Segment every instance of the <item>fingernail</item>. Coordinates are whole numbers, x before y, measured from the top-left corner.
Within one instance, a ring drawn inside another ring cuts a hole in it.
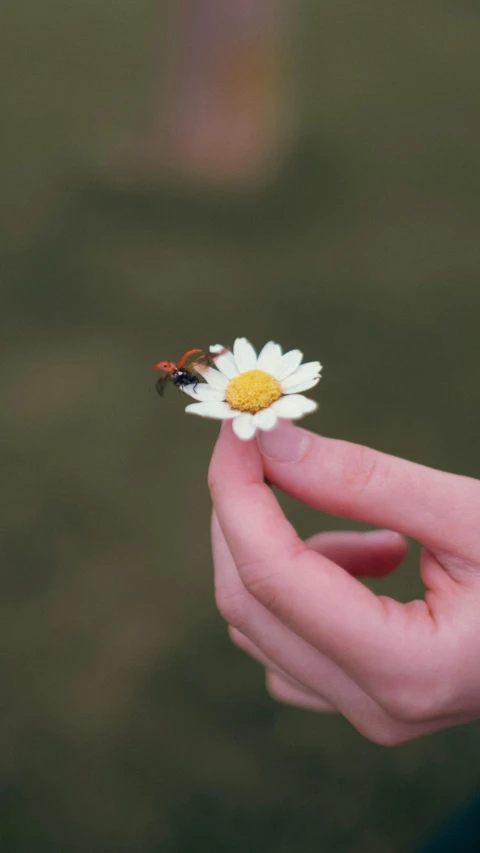
[[[363,534],[371,541],[380,543],[385,544],[392,544],[403,540],[403,536],[397,532],[385,529],[379,529],[377,530],[367,531]]]
[[[310,436],[307,432],[296,427],[289,423],[279,423],[273,430],[265,432],[257,432],[257,439],[260,451],[266,458],[279,462],[290,463],[299,461],[305,454],[310,443]]]

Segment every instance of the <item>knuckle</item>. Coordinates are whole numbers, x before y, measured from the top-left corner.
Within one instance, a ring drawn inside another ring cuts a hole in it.
[[[243,585],[250,595],[260,602],[268,609],[272,611],[279,609],[284,611],[292,597],[290,587],[292,583],[292,579],[295,575],[295,569],[307,549],[304,542],[300,539],[294,541],[281,555],[277,554],[276,559],[260,559],[242,562],[238,566],[238,571]]]
[[[397,683],[379,700],[382,706],[393,719],[401,723],[418,723],[433,720],[444,713],[443,702],[435,685],[428,684],[428,680],[419,681],[415,679]]]
[[[381,455],[370,448],[361,446],[357,446],[354,453],[348,460],[348,467],[345,472],[345,476],[357,492],[361,494],[368,491],[372,483],[377,480],[380,475],[380,463]]]
[[[267,566],[262,562],[257,561],[239,566],[239,573],[245,588],[256,600],[261,602],[268,609],[274,609],[278,598],[278,571]]]

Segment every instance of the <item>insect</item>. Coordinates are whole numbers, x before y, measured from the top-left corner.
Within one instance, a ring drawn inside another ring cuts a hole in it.
[[[186,352],[178,362],[162,361],[155,365],[154,369],[163,371],[164,375],[159,378],[155,386],[158,393],[163,396],[166,385],[169,380],[180,390],[187,386],[193,385],[194,392],[200,380],[191,372],[202,366],[212,366],[221,353],[217,353],[214,355],[204,353],[202,349],[193,349]],[[193,355],[198,353],[202,354],[187,365],[188,359]]]

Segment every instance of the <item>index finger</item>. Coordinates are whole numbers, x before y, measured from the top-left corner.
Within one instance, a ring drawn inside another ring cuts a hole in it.
[[[397,632],[391,618],[392,611],[366,587],[330,560],[308,549],[285,517],[271,489],[265,484],[261,457],[255,442],[241,442],[234,436],[230,424],[225,424],[217,443],[210,468],[209,482],[216,514],[244,585],[251,594],[300,636],[344,666],[361,674],[370,666],[370,676],[378,649],[393,649],[397,642]],[[383,671],[387,657],[384,653],[381,657]]]

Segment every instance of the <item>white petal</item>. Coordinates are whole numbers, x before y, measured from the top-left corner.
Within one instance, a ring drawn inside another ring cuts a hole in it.
[[[195,371],[201,374],[201,375],[211,387],[224,391],[228,385],[229,380],[223,373],[211,367],[205,367],[198,365]]]
[[[274,411],[270,408],[259,411],[253,417],[254,422],[257,428],[267,431],[272,429],[276,426],[277,422],[277,416]]]
[[[255,435],[256,427],[253,417],[250,413],[242,413],[233,420],[232,426],[237,437],[243,440],[250,440]]]
[[[212,345],[209,347],[209,351],[213,354],[222,352],[226,348],[222,345],[218,344],[216,345]]]
[[[182,388],[183,393],[187,394],[192,397],[192,399],[202,402],[219,402],[225,400],[225,393],[223,390],[212,387],[204,383],[199,383],[196,387],[193,385],[189,385]]]
[[[301,418],[304,415],[312,412],[316,410],[317,406],[316,402],[299,394],[293,394],[281,398],[273,403],[271,407],[278,417],[284,418],[295,419]]]
[[[218,356],[215,360],[215,365],[217,369],[229,379],[231,379],[236,376],[237,376],[239,372],[233,355],[232,353],[227,351],[225,354]]]
[[[245,338],[237,338],[234,343],[233,352],[238,371],[241,373],[255,369],[257,366],[257,358],[255,350],[249,341]]]
[[[308,390],[316,386],[320,380],[320,377],[312,375],[299,375],[296,373],[290,376],[289,376],[281,382],[281,387],[284,394],[289,394],[301,392]]]
[[[276,377],[278,368],[282,357],[282,349],[277,343],[270,341],[265,345],[261,351],[258,359],[257,368],[271,374]]]
[[[306,363],[299,366],[295,372],[296,374],[300,374],[308,373],[316,375],[320,374],[322,370],[322,367],[319,361],[315,361]]]
[[[200,416],[220,420],[235,418],[237,414],[235,410],[230,407],[228,403],[224,402],[201,402],[188,405],[185,410],[188,413],[196,414]]]
[[[303,357],[303,353],[299,350],[292,350],[283,355],[281,359],[278,371],[275,375],[278,380],[282,380],[298,369]]]

